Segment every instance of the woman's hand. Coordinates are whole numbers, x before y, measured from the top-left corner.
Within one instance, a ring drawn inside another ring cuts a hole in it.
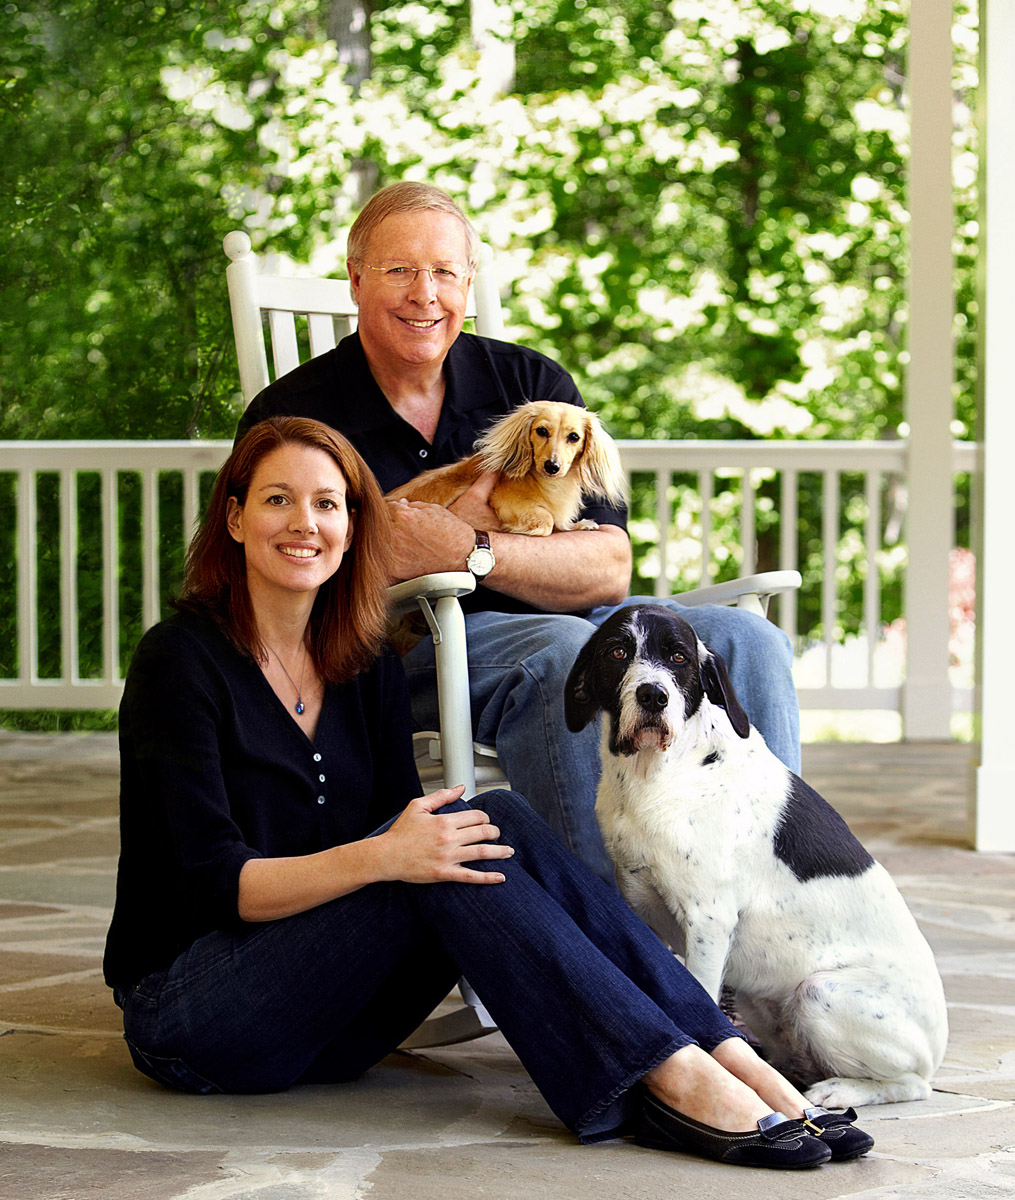
[[[305,856],[248,860],[241,869],[238,888],[238,911],[242,920],[250,922],[266,921],[297,914],[381,880],[427,883],[449,881],[484,884],[504,883],[503,873],[470,869],[463,863],[512,857],[514,849],[494,843],[501,833],[478,808],[440,814],[437,810],[461,797],[464,786],[440,790],[410,802],[385,833]]]
[[[385,878],[414,883],[428,883],[446,881],[486,884],[503,882],[505,877],[499,872],[471,869],[463,864],[480,860],[506,859],[515,853],[511,847],[495,843],[501,832],[479,808],[443,813],[436,811],[462,796],[464,786],[445,788],[411,801],[389,829],[375,840],[384,844]]]

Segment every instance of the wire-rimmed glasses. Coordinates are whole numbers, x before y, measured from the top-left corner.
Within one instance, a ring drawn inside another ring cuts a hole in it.
[[[462,264],[451,262],[439,262],[429,266],[418,266],[402,262],[386,262],[379,265],[362,264],[366,269],[380,273],[382,281],[391,286],[403,288],[412,285],[420,272],[428,272],[433,283],[437,288],[461,286],[467,280],[468,268]]]

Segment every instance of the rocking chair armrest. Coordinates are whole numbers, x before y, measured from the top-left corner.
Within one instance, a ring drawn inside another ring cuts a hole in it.
[[[803,579],[797,570],[777,570],[746,576],[733,580],[680,593],[675,597],[681,604],[692,606],[707,604],[735,605],[765,614],[768,599],[773,595],[799,589]]]
[[[447,597],[459,597],[474,591],[476,584],[475,577],[469,572],[442,572],[422,576],[393,585],[387,591],[392,612],[397,615],[419,611],[418,599],[433,601]]]

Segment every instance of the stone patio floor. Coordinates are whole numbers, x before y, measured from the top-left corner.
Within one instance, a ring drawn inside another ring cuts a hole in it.
[[[582,1200],[767,1197],[990,1200],[1015,1196],[1015,857],[972,853],[965,845],[965,789],[970,750],[960,745],[819,744],[805,747],[805,777],[837,806],[866,845],[893,873],[936,953],[949,1000],[951,1040],[930,1101],[866,1109],[861,1123],[877,1137],[876,1151],[862,1160],[800,1173],[750,1171],[642,1149],[622,1141],[581,1148],[552,1116],[500,1034],[447,1049],[395,1054],[357,1083],[340,1087],[303,1087],[282,1095],[202,1098],[169,1093],[132,1070],[114,1007],[101,979],[100,960],[112,899],[117,843],[115,740],[107,735],[27,735],[0,732],[0,1200],[388,1200],[535,1200],[580,1196]]]

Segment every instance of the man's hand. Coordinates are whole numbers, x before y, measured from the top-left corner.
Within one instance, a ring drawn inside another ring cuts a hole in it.
[[[448,508],[423,502],[402,500],[390,502],[394,526],[394,542],[396,579],[400,581],[435,572],[465,569],[465,561],[475,544],[475,530],[498,531],[502,528],[499,519],[489,504],[489,496],[499,477],[494,473],[487,473],[479,478],[475,484]]]
[[[489,472],[480,476],[467,491],[449,506],[449,510],[476,530],[491,532],[499,531],[502,527],[497,515],[490,505],[490,496],[499,478],[497,473]]]
[[[442,506],[418,501],[401,500],[389,502],[393,523],[393,540],[395,580],[401,581],[436,572],[466,569],[465,561],[475,544],[474,528]]]

